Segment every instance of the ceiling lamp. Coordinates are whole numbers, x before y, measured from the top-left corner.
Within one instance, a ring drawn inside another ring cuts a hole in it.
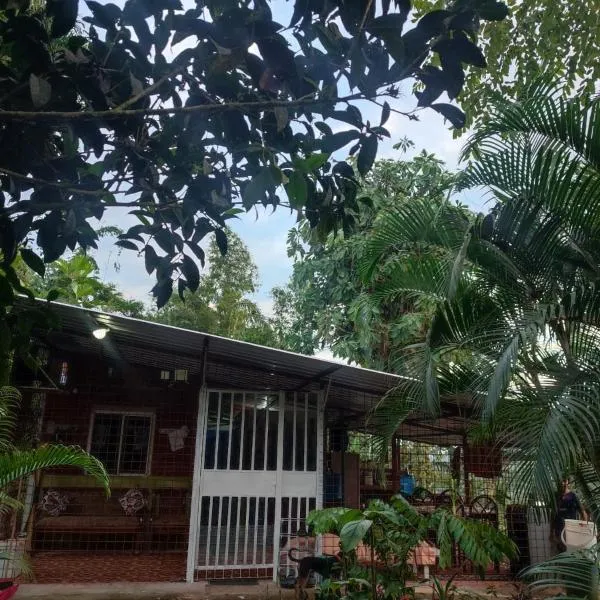
[[[105,327],[98,327],[92,331],[92,335],[97,339],[100,340],[104,339],[109,331],[109,329]]]

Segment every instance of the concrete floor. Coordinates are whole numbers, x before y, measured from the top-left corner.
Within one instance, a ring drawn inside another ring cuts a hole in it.
[[[55,600],[59,599],[72,600],[208,600],[212,599],[225,600],[291,600],[295,597],[293,590],[282,590],[271,581],[261,581],[254,585],[213,585],[202,582],[193,584],[177,583],[167,583],[57,584],[22,584],[14,599],[19,600]],[[466,581],[455,583],[461,592],[466,592],[470,595],[484,599],[507,598],[515,591],[511,583],[504,582]],[[431,588],[427,586],[421,586],[416,589],[418,599],[431,598]]]

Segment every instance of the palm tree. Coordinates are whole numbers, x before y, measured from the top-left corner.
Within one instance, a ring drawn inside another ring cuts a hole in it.
[[[15,429],[19,415],[18,411],[21,401],[21,394],[16,388],[9,386],[0,386],[0,515],[23,508],[21,502],[13,496],[15,484],[21,480],[43,469],[57,467],[73,467],[80,468],[90,476],[109,493],[109,478],[105,469],[100,461],[80,448],[52,444],[45,444],[35,448],[18,448],[14,442]],[[20,560],[20,557],[0,552],[0,559],[7,560]]]
[[[469,215],[448,203],[439,208],[417,199],[381,214],[360,269],[368,281],[383,260],[390,264],[385,277],[372,280],[374,297],[429,299],[436,307],[425,341],[396,351],[395,371],[407,377],[399,387],[382,400],[373,418],[389,436],[407,415],[417,408],[438,415],[441,403],[468,398],[473,415],[479,418],[486,431],[513,452],[513,487],[524,501],[543,500],[552,506],[559,483],[568,472],[576,475],[582,492],[592,509],[598,507],[600,476],[596,467],[600,424],[600,297],[596,292],[600,271],[600,102],[565,97],[559,89],[537,84],[517,103],[498,100],[491,119],[469,140],[464,154],[472,160],[462,179],[462,186],[482,186],[491,191],[496,204],[487,215]]]

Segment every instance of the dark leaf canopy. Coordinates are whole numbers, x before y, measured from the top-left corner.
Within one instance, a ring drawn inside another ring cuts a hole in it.
[[[96,247],[97,235],[93,224],[110,206],[132,211],[139,222],[120,236],[119,246],[144,255],[146,270],[157,278],[153,292],[160,305],[168,300],[176,279],[179,292],[198,286],[198,270],[192,264],[201,254],[200,244],[207,235],[221,231],[239,206],[248,211],[257,205],[275,207],[290,204],[323,232],[349,225],[348,211],[356,209],[356,180],[351,166],[341,174],[327,155],[353,144],[363,176],[375,161],[379,139],[389,135],[384,126],[396,104],[397,83],[411,77],[425,84],[418,103],[426,108],[444,92],[454,99],[462,87],[465,68],[484,67],[485,59],[475,43],[474,22],[502,17],[498,2],[487,0],[461,0],[446,10],[426,13],[413,28],[406,27],[410,9],[409,2],[295,0],[291,23],[275,22],[268,0],[211,0],[186,11],[178,0],[128,0],[122,5],[88,0],[82,27],[77,1],[48,0],[41,12],[5,8],[0,23],[0,239],[2,276],[0,282],[3,303],[19,288],[9,270],[21,246],[32,249],[23,256],[40,273],[39,257],[47,264],[72,249]],[[365,100],[383,108],[376,127],[364,119],[356,103]],[[456,127],[465,122],[461,111],[454,106],[434,105]],[[227,250],[223,236],[218,233],[219,248]],[[345,130],[331,135],[337,121]]]

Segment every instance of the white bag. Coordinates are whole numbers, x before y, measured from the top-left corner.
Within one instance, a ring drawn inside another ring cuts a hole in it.
[[[561,540],[568,550],[590,549],[598,543],[596,527],[595,523],[590,521],[583,521],[571,519],[565,519],[565,525],[561,535]]]

